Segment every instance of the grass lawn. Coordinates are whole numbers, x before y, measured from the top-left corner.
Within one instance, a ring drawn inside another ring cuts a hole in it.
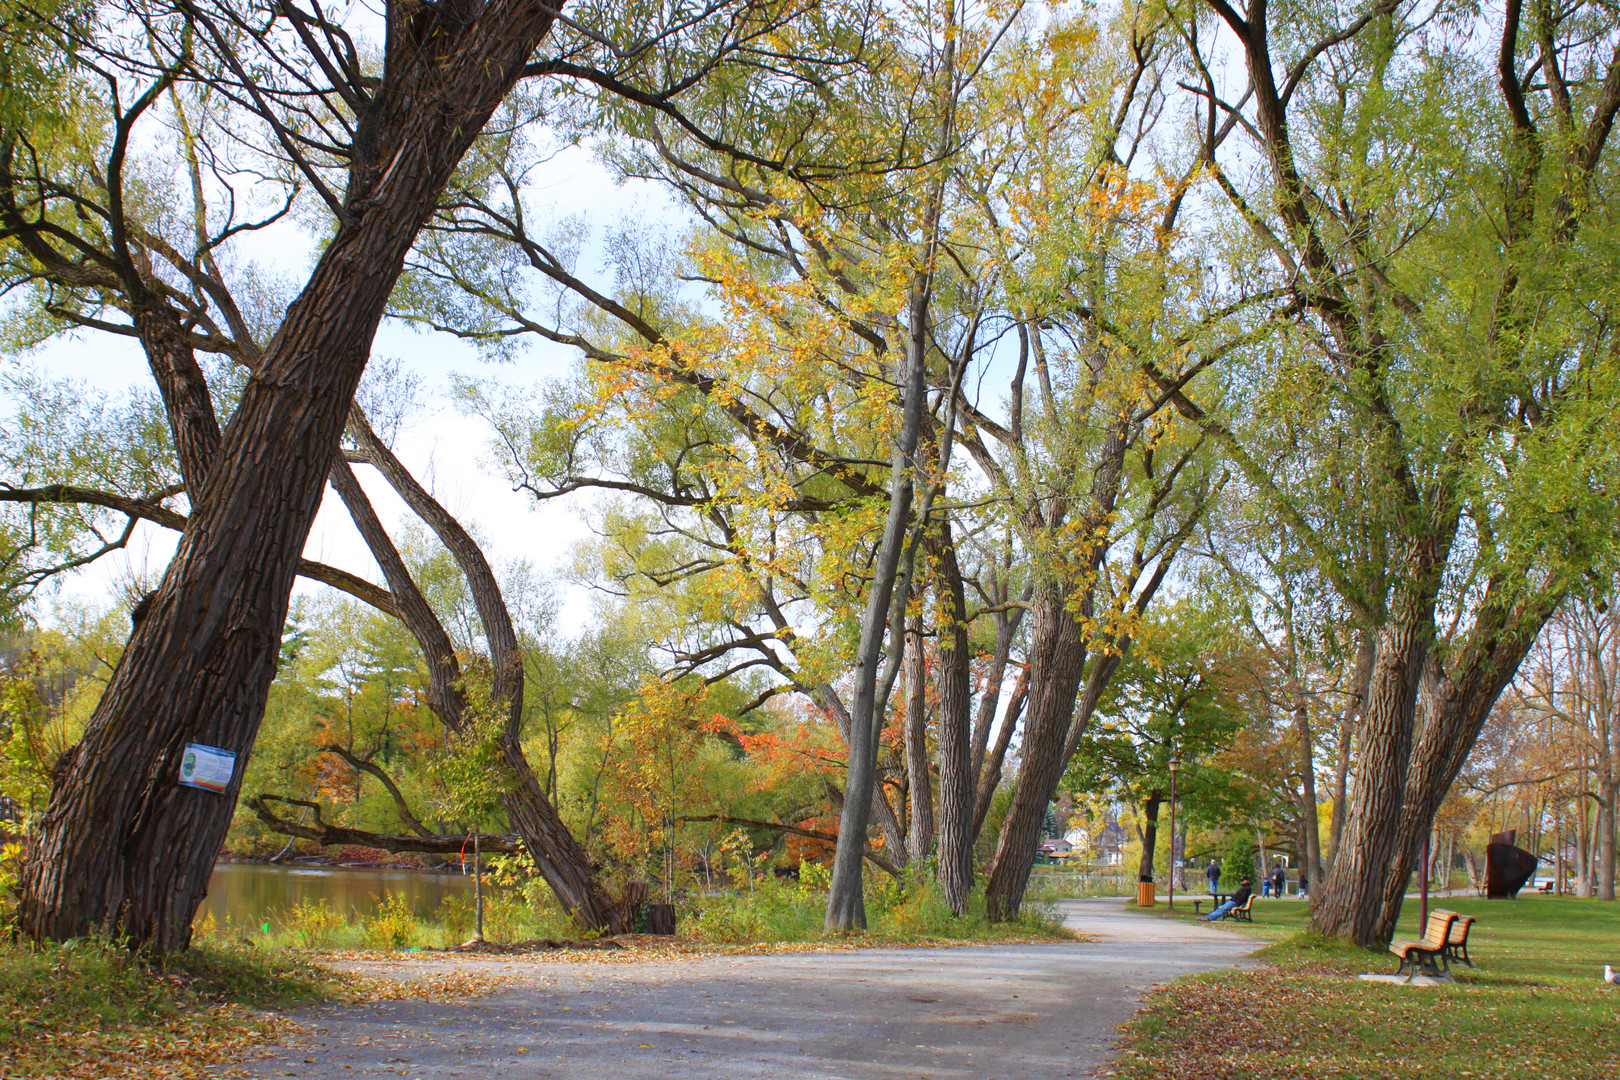
[[[1527,896],[1513,902],[1457,896],[1430,900],[1432,905],[1476,916],[1468,947],[1478,968],[1458,967],[1456,986],[1426,988],[1368,984],[1353,978],[1361,972],[1393,973],[1398,963],[1392,954],[1362,950],[1305,934],[1309,906],[1299,900],[1255,900],[1253,925],[1225,923],[1217,925],[1271,943],[1256,956],[1264,965],[1259,971],[1223,972],[1184,978],[1155,993],[1129,1029],[1116,1075],[1130,1078],[1257,1077],[1492,1077],[1611,1080],[1620,1076],[1620,988],[1600,982],[1604,964],[1620,965],[1620,905],[1566,897]],[[1406,904],[1396,937],[1420,937],[1417,900]],[[1179,902],[1173,916],[1161,904],[1152,911],[1164,917],[1193,920],[1190,903]]]

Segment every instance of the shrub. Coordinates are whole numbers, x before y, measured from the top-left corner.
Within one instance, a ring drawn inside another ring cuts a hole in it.
[[[387,894],[374,912],[362,920],[366,943],[372,948],[382,950],[395,950],[415,947],[418,929],[417,919],[402,895],[396,894]]]
[[[328,948],[333,945],[337,936],[347,926],[347,919],[327,902],[316,899],[304,899],[287,909],[278,920],[281,927],[295,944],[307,948]]]
[[[1243,877],[1253,877],[1256,873],[1258,850],[1254,836],[1247,830],[1239,830],[1232,839],[1223,862],[1220,881],[1223,889],[1235,890]]]
[[[471,938],[475,922],[475,899],[470,896],[446,896],[435,909],[433,918],[441,927],[442,947],[451,948],[460,945]]]

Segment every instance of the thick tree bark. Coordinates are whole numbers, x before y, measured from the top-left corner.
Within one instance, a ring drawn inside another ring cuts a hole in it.
[[[938,543],[939,566],[936,588],[942,624],[936,666],[939,699],[938,752],[939,792],[939,821],[937,878],[950,908],[959,916],[965,913],[973,882],[973,848],[976,837],[975,822],[976,795],[970,725],[972,656],[969,641],[965,590],[948,519],[941,519]]]
[[[908,866],[925,867],[932,852],[935,836],[934,804],[928,754],[927,667],[920,616],[915,618],[906,638],[905,675],[905,751],[909,814],[907,837]]]
[[[1512,680],[1556,602],[1538,612],[1515,611],[1504,619],[1488,609],[1479,616],[1479,627],[1491,647],[1474,652],[1455,679],[1442,672],[1432,657],[1426,669],[1419,705],[1422,726],[1414,742],[1405,795],[1397,824],[1395,855],[1385,875],[1372,944],[1387,943],[1393,935],[1415,859],[1441,805],[1451,789],[1498,699]]]
[[[992,920],[1010,919],[1020,906],[1039,843],[1046,809],[1067,763],[1062,753],[1076,704],[1087,655],[1084,632],[1067,602],[1067,590],[1060,581],[1046,581],[1037,586],[1032,603],[1032,635],[1029,658],[1030,688],[1017,784],[998,842],[987,885],[987,904]]]
[[[555,7],[530,0],[491,0],[473,20],[441,26],[421,45],[409,45],[391,26],[382,83],[363,111],[342,221],[251,378],[202,484],[192,490],[194,511],[145,619],[136,627],[82,740],[53,790],[22,883],[18,927],[29,938],[65,940],[99,929],[156,950],[183,948],[229,822],[275,672],[291,586],[378,323],[411,244],[466,149],[515,82],[555,17]],[[237,767],[224,793],[181,787],[176,780],[186,745],[193,741],[237,754]]]
[[[1325,894],[1312,905],[1312,929],[1368,947],[1374,944],[1387,871],[1395,859],[1399,818],[1404,800],[1419,679],[1428,656],[1427,645],[1433,632],[1432,619],[1410,609],[1400,621],[1393,621],[1381,631],[1361,739],[1356,781],[1339,850],[1325,882]]]
[[[1161,799],[1155,792],[1147,799],[1144,809],[1145,824],[1142,835],[1142,850],[1139,862],[1139,881],[1147,882],[1154,880],[1158,817]]]
[[[1367,686],[1376,656],[1375,639],[1370,633],[1362,633],[1359,637],[1356,666],[1352,676],[1350,692],[1339,721],[1338,751],[1334,777],[1333,804],[1329,845],[1322,874],[1312,881],[1313,898],[1325,895],[1325,869],[1335,861],[1341,840],[1348,807],[1348,781],[1354,741],[1367,696]]]

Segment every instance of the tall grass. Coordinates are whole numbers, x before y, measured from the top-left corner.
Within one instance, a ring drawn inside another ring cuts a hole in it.
[[[217,924],[207,915],[193,930],[198,941],[243,942],[266,947],[311,950],[360,950],[399,951],[455,947],[469,940],[477,920],[472,897],[447,897],[426,917],[415,913],[401,896],[386,893],[370,910],[341,910],[322,900],[304,900],[273,914],[257,925]],[[485,911],[485,938],[497,944],[546,938],[563,939],[580,937],[580,931],[549,897],[536,888],[486,890]]]
[[[829,936],[823,928],[827,899],[826,871],[806,864],[798,881],[769,878],[757,880],[750,888],[726,891],[694,898],[682,924],[682,936],[710,943],[775,943],[813,941]],[[1051,903],[1038,898],[1026,904],[1016,921],[995,925],[988,920],[982,889],[970,895],[967,911],[960,917],[952,912],[937,884],[929,877],[868,880],[865,897],[868,922],[867,940],[902,942],[933,939],[965,940],[1022,936],[1062,937],[1061,920]]]
[[[254,927],[216,926],[206,917],[195,930],[198,941],[243,942],[274,948],[396,951],[455,947],[472,936],[475,917],[472,897],[448,897],[427,917],[416,915],[402,899],[388,894],[368,911],[340,911],[320,900],[306,900],[285,909]],[[828,886],[826,870],[807,864],[799,881],[759,876],[734,888],[694,894],[678,905],[679,936],[689,941],[720,944],[807,942],[826,938],[823,926]],[[1065,936],[1051,899],[1033,894],[1016,920],[994,925],[987,918],[983,891],[974,891],[965,914],[956,917],[931,877],[868,879],[866,894],[868,929],[862,939],[877,943]],[[493,943],[513,943],[540,939],[567,940],[587,936],[559,907],[541,882],[486,892],[484,936]]]

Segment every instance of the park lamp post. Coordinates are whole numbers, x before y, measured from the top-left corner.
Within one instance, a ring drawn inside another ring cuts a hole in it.
[[[1176,867],[1176,834],[1175,829],[1177,802],[1177,780],[1180,764],[1179,756],[1173,755],[1169,761],[1171,796],[1171,803],[1169,819],[1169,878],[1167,902],[1167,911],[1174,912],[1175,871]]]

